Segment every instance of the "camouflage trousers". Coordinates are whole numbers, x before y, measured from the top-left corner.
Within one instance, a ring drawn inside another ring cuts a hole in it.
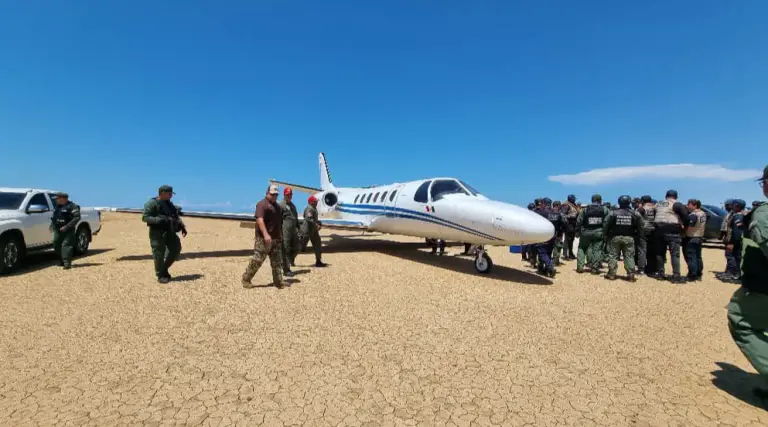
[[[67,266],[71,265],[76,238],[75,230],[73,229],[62,232],[58,230],[54,230],[53,235],[54,250],[62,265]]]
[[[577,270],[582,270],[585,264],[594,271],[599,271],[601,267],[602,257],[603,252],[602,247],[603,240],[602,233],[586,232],[582,232],[579,241],[577,263]]]
[[[614,236],[609,241],[607,246],[608,252],[608,276],[615,276],[618,268],[618,261],[620,254],[623,254],[624,260],[624,266],[627,273],[635,273],[635,242],[633,236]]]
[[[269,247],[265,242],[262,237],[257,237],[254,244],[254,253],[242,277],[245,281],[250,282],[265,261],[267,257],[269,258],[274,284],[277,285],[284,283],[283,276],[283,270],[282,241],[273,239]]]
[[[563,235],[557,235],[554,240],[554,248],[551,259],[553,264],[557,265],[561,264],[561,257],[563,249]]]

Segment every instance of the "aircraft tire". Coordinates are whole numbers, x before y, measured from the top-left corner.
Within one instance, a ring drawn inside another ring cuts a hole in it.
[[[493,263],[491,259],[487,254],[483,251],[482,256],[476,258],[474,264],[477,272],[482,274],[486,274],[490,272],[493,266]]]

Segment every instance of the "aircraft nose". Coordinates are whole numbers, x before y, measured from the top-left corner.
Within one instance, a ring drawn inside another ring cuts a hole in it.
[[[498,209],[494,219],[494,228],[503,233],[503,237],[507,243],[514,244],[529,244],[545,242],[552,238],[554,234],[554,227],[551,222],[536,213],[514,206],[509,206],[499,212]]]

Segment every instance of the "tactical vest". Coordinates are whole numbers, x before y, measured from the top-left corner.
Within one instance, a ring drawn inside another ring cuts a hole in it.
[[[706,214],[700,210],[696,210],[692,213],[697,217],[696,224],[691,226],[686,229],[686,237],[692,238],[696,237],[699,238],[703,237],[705,232],[706,226]]]
[[[601,229],[603,225],[604,215],[604,207],[600,205],[592,204],[586,208],[583,223],[584,221],[583,228],[589,230]]]
[[[648,204],[644,204],[645,217],[644,217],[646,228],[653,228],[653,224],[655,220],[656,213],[655,209],[655,205],[650,203],[646,203]]]
[[[629,209],[621,208],[614,211],[614,222],[610,229],[611,236],[633,236],[635,233],[636,219],[632,212]]]
[[[72,211],[73,205],[71,202],[64,205],[58,205],[54,211],[52,220],[57,226],[62,227],[70,222],[74,217]]]
[[[562,221],[562,215],[557,211],[551,210],[547,210],[549,211],[545,211],[547,219],[553,224],[556,232],[561,232],[563,224]]]
[[[664,200],[658,202],[655,207],[655,216],[654,223],[659,224],[680,224],[680,220],[677,214],[674,212],[673,207],[675,202],[668,200]]]

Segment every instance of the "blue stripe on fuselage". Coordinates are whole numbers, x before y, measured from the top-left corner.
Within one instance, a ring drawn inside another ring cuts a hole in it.
[[[407,209],[384,206],[368,205],[340,205],[337,210],[353,214],[379,216],[387,214],[393,214],[397,217],[433,223],[439,225],[444,226],[491,240],[503,240],[496,237],[468,227],[438,217]]]

